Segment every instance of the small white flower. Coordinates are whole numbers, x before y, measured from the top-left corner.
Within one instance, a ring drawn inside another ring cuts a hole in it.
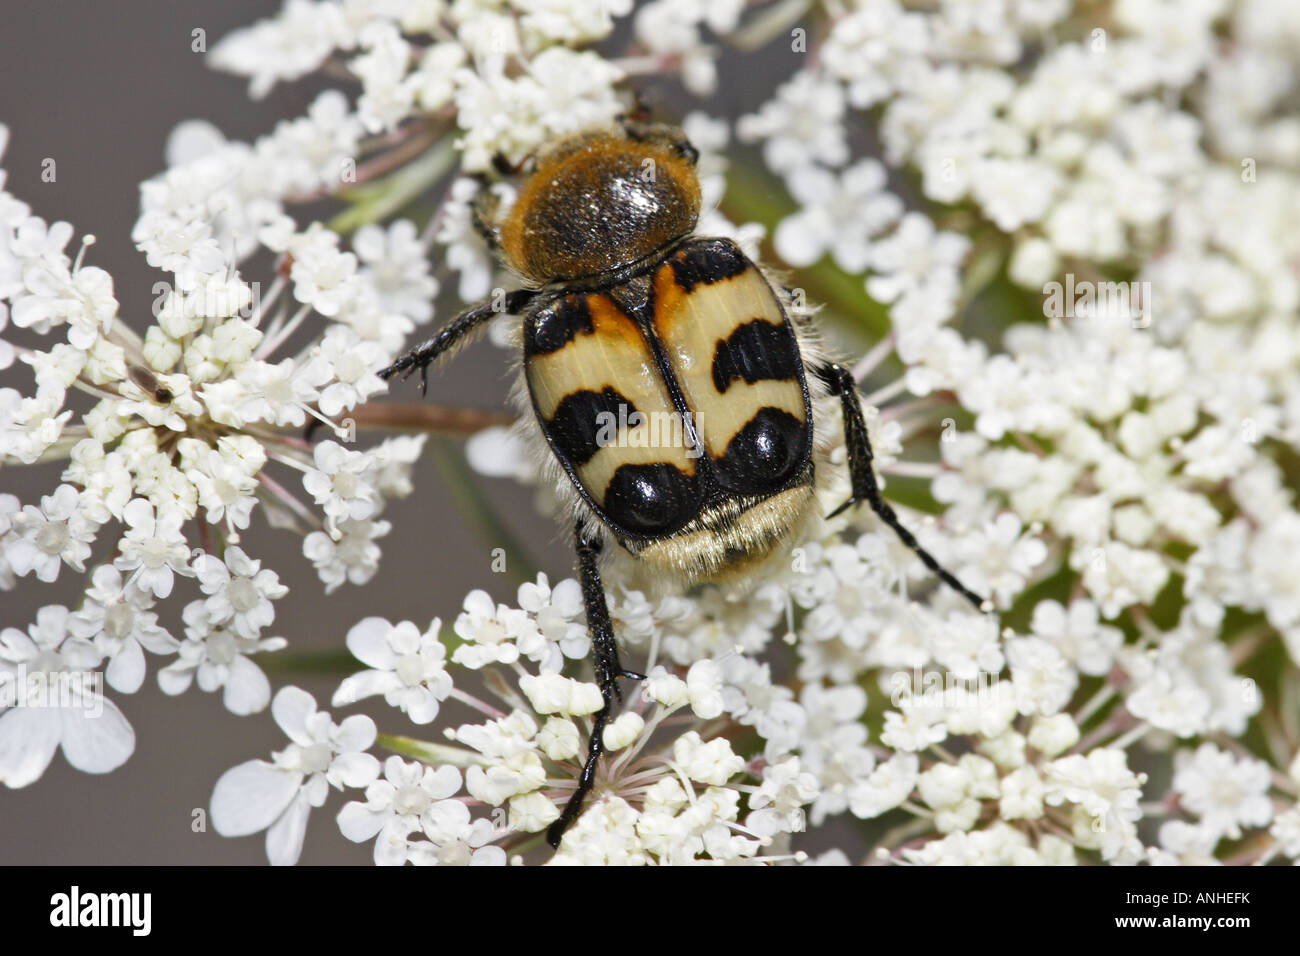
[[[862,819],[872,819],[897,806],[907,799],[916,786],[919,774],[919,759],[914,753],[896,753],[878,767],[864,780],[854,785],[849,794],[849,804],[852,814]]]
[[[892,304],[891,314],[897,327],[909,323],[927,326],[938,325],[952,316],[960,287],[959,269],[970,248],[970,241],[962,235],[946,232],[938,233],[930,220],[919,213],[911,212],[904,215],[896,231],[872,244],[868,265],[874,274],[866,283],[868,293],[879,301]]]
[[[843,123],[845,108],[844,92],[840,84],[810,71],[799,71],[778,90],[776,98],[765,103],[758,113],[741,117],[736,126],[738,138],[748,142],[764,140],[764,159],[769,167],[778,173],[788,173],[810,162],[810,156],[825,165],[835,167],[843,165],[849,156]]]
[[[316,69],[333,50],[344,42],[347,33],[342,6],[308,0],[289,0],[277,15],[225,36],[211,51],[212,63],[220,69],[250,77],[250,96],[261,99],[277,81],[292,81]]]
[[[821,791],[816,776],[802,769],[799,756],[791,756],[764,769],[762,783],[757,792],[751,795],[749,803],[753,811],[746,819],[747,828],[767,838],[781,832],[796,832],[804,829],[803,807],[817,798]]]
[[[7,542],[6,559],[19,578],[33,572],[39,580],[47,583],[56,580],[63,562],[78,571],[85,571],[84,562],[90,555],[99,524],[91,520],[81,511],[78,490],[70,484],[61,484],[52,495],[44,496],[40,508],[28,505],[12,520],[18,535]]]
[[[288,593],[288,587],[280,583],[277,573],[261,567],[261,562],[249,558],[241,548],[233,546],[226,550],[224,562],[211,555],[203,555],[196,559],[193,566],[201,589],[208,596],[206,606],[208,614],[213,621],[229,622],[232,629],[243,638],[254,638],[275,619],[273,602]]]
[[[356,843],[375,838],[374,858],[377,865],[403,865],[407,859],[407,836],[424,828],[439,828],[448,813],[459,815],[455,801],[448,800],[460,790],[462,780],[458,770],[450,766],[434,768],[392,756],[384,762],[384,779],[376,780],[366,788],[366,803],[354,801],[347,803],[338,814],[337,821],[343,835]]]
[[[1141,778],[1128,769],[1125,752],[1114,748],[1100,748],[1085,754],[1077,754],[1057,759],[1043,767],[1044,802],[1054,807],[1068,801],[1076,805],[1074,835],[1079,845],[1097,847],[1106,861],[1120,864],[1137,862],[1143,852],[1136,831],[1136,821],[1140,818]]]
[[[326,585],[326,593],[331,593],[346,581],[358,585],[367,583],[377,571],[380,552],[376,539],[385,536],[391,529],[391,524],[386,521],[344,519],[336,526],[337,539],[324,532],[313,532],[304,537],[303,553],[314,564],[321,579]]]
[[[372,461],[366,453],[350,450],[333,441],[326,440],[319,443],[314,450],[315,467],[304,472],[303,485],[333,522],[348,518],[360,520],[372,517],[379,507],[380,495],[370,480]]]
[[[348,67],[362,83],[363,91],[357,103],[359,117],[369,132],[376,133],[392,129],[410,112],[414,98],[414,89],[405,81],[411,56],[411,48],[393,25],[381,22],[374,22],[361,31],[360,41],[365,52],[348,60]]]
[[[294,257],[290,275],[294,285],[294,297],[325,317],[335,317],[357,295],[358,285],[356,278],[357,260],[353,253],[340,251],[337,247],[338,235],[322,227],[316,226],[294,239],[290,247]]]
[[[1180,804],[1189,812],[1199,817],[1201,826],[1217,837],[1240,838],[1242,827],[1266,827],[1273,819],[1273,806],[1268,794],[1271,783],[1271,774],[1268,764],[1263,761],[1247,758],[1237,759],[1210,743],[1204,743],[1195,751],[1181,750],[1176,754],[1173,788],[1180,796]]]
[[[686,681],[691,707],[695,714],[702,719],[712,719],[722,714],[724,707],[722,671],[715,661],[703,660],[692,665],[687,675]]]
[[[1066,707],[1077,685],[1078,675],[1063,655],[1045,640],[1030,637],[1009,639],[1006,643],[1006,657],[1011,670],[1018,708],[1022,714],[1054,714]]]
[[[909,706],[909,699],[901,701],[903,712],[890,711],[885,714],[885,721],[880,740],[888,746],[897,750],[916,752],[923,750],[932,744],[939,743],[948,736],[942,709],[930,706]]]
[[[87,589],[82,607],[68,622],[71,633],[80,638],[92,641],[99,653],[109,660],[104,676],[111,687],[123,693],[134,693],[142,685],[146,670],[143,650],[156,654],[171,654],[176,652],[179,643],[157,621],[157,615],[150,610],[153,604],[152,595],[124,582],[120,571],[111,565],[101,565],[93,571],[91,587]]]
[[[157,513],[154,505],[145,499],[138,498],[131,501],[124,510],[123,517],[129,527],[121,541],[121,553],[113,563],[119,570],[134,572],[130,578],[139,589],[151,591],[157,598],[165,598],[171,593],[175,574],[189,575],[190,550],[180,529],[185,517],[178,509],[167,509]]]
[[[1035,718],[1027,738],[1029,745],[1050,757],[1057,756],[1075,745],[1080,737],[1079,729],[1073,717],[1068,714],[1056,714],[1049,716],[1039,716]]]
[[[527,582],[521,585],[518,592],[519,608],[527,613],[527,617],[516,622],[516,645],[521,655],[536,662],[545,670],[560,670],[565,658],[581,660],[587,658],[590,648],[590,639],[585,621],[578,619],[586,616],[580,584],[572,578],[561,581],[552,589],[545,574],[539,574],[537,583]]]
[[[353,330],[343,325],[336,325],[329,328],[314,355],[313,362],[330,370],[334,380],[321,389],[319,404],[322,413],[331,417],[366,401],[369,397],[382,391],[387,387],[376,373],[388,362],[388,357],[378,344],[361,340]]]
[[[1035,768],[1026,766],[1013,771],[1001,779],[1000,784],[1001,792],[999,804],[999,813],[1004,820],[1029,819],[1036,819],[1042,815],[1044,787]]]
[[[1282,851],[1286,856],[1294,860],[1300,857],[1300,804],[1279,814],[1275,817],[1269,833],[1281,845]]]
[[[706,742],[693,730],[676,739],[673,746],[673,760],[687,777],[701,783],[722,786],[745,765],[743,759],[732,752],[729,742],[724,738],[716,738]]]
[[[1101,625],[1095,603],[1081,597],[1072,601],[1067,609],[1055,600],[1040,601],[1035,607],[1031,624],[1032,633],[1048,640],[1084,674],[1092,676],[1105,675],[1112,666],[1116,652],[1124,638],[1118,628]]]
[[[557,762],[574,759],[579,754],[582,741],[577,727],[571,720],[550,716],[537,735],[537,744],[549,759]]]
[[[224,836],[246,836],[266,829],[266,852],[272,865],[294,865],[300,856],[311,807],[323,806],[330,787],[365,787],[375,780],[381,768],[378,759],[365,751],[375,742],[376,728],[371,718],[356,714],[335,725],[327,712],[318,712],[312,695],[292,685],[278,691],[271,709],[276,721],[292,742],[285,749],[273,754],[273,762],[258,760],[248,761],[225,772],[215,785],[211,801],[211,820],[216,831]]]
[[[263,421],[279,426],[301,427],[306,421],[305,407],[319,398],[319,388],[329,380],[333,371],[324,363],[309,361],[303,365],[290,357],[276,364],[255,360],[241,366],[234,379],[207,384],[203,390],[203,396],[214,419],[238,428],[248,422]]]
[[[433,316],[433,304],[438,294],[438,283],[430,274],[430,264],[424,245],[420,242],[415,225],[410,220],[400,219],[390,224],[387,231],[376,225],[367,225],[358,230],[352,240],[353,250],[360,261],[363,273],[378,294],[381,308],[406,316],[418,323],[429,322]]]
[[[473,226],[472,203],[480,188],[478,181],[463,176],[452,182],[435,239],[445,247],[443,257],[448,268],[461,275],[456,294],[464,301],[473,301],[483,298],[490,289],[493,270],[493,259],[483,239]]]
[[[514,797],[510,800],[509,813],[509,827],[522,832],[539,832],[545,829],[560,816],[560,810],[553,801],[540,792],[534,792]],[[606,734],[608,740],[608,730]]]
[[[603,732],[602,741],[608,751],[616,751],[626,747],[638,738],[645,726],[645,722],[639,714],[630,711],[621,714],[606,726]]]
[[[248,527],[253,509],[257,503],[255,495],[258,485],[253,469],[259,470],[266,457],[260,444],[247,436],[223,436],[219,441],[220,452],[205,443],[194,439],[182,439],[179,444],[186,464],[185,475],[194,486],[198,497],[198,504],[203,508],[208,521],[215,524],[224,521],[231,527],[241,529]],[[233,453],[225,454],[238,439],[245,439],[261,454],[251,462]]]
[[[183,612],[187,637],[179,646],[177,659],[158,672],[158,683],[164,693],[175,696],[187,690],[196,677],[201,690],[210,693],[222,688],[224,705],[232,714],[245,715],[262,711],[271,700],[271,687],[266,675],[250,658],[251,654],[280,650],[288,644],[283,637],[261,638],[244,638],[225,622],[215,619],[205,600],[188,603]]]
[[[1047,547],[1015,514],[1004,512],[977,532],[964,536],[958,544],[968,563],[953,572],[977,594],[988,595],[1001,606],[1008,606],[1015,595],[1022,591],[1034,569],[1042,565],[1047,556]]]
[[[669,673],[663,666],[657,666],[648,675],[643,687],[643,692],[647,698],[654,700],[663,707],[671,710],[689,703],[690,699],[690,690],[686,682]]]
[[[429,724],[436,718],[440,705],[452,691],[452,679],[445,669],[446,647],[438,640],[442,622],[435,617],[423,635],[409,620],[393,625],[383,618],[369,617],[354,625],[348,632],[346,644],[355,657],[370,668],[344,679],[335,693],[332,702],[334,706],[346,705],[373,695],[383,694],[387,703],[402,710],[417,724]]]
[[[0,685],[14,694],[0,714],[0,782],[11,788],[25,787],[40,778],[59,749],[72,767],[87,773],[106,773],[118,768],[131,756],[135,746],[135,733],[114,703],[104,698],[91,670],[99,665],[102,657],[89,642],[68,633],[69,614],[66,607],[51,605],[41,608],[26,634],[12,627],[0,631]]]
[[[563,677],[555,672],[544,672],[538,676],[526,675],[520,679],[520,688],[538,714],[560,714],[566,716],[582,716],[594,713],[602,708],[604,703],[600,690],[595,684],[585,683]]]
[[[468,594],[464,600],[462,612],[453,624],[454,632],[468,643],[454,650],[452,660],[471,669],[478,669],[492,662],[509,664],[518,660],[519,651],[512,639],[514,628],[510,618],[525,612],[512,612],[508,607],[494,603],[485,590],[477,589]]]
[[[870,240],[899,218],[903,211],[902,200],[886,190],[885,168],[875,159],[866,159],[848,168],[839,176],[820,167],[803,167],[787,177],[790,191],[800,202],[802,209],[779,223],[773,237],[775,249],[785,261],[796,267],[809,266],[828,251],[843,270],[851,274],[864,272],[870,257]]]

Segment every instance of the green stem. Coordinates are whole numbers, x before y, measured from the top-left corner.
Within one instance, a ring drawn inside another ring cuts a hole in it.
[[[455,162],[456,154],[451,136],[444,136],[431,148],[389,175],[341,194],[343,198],[353,203],[330,220],[329,228],[341,234],[350,233],[364,225],[381,221],[399,212],[429,190],[432,185],[450,171]]]
[[[429,764],[451,765],[463,768],[476,765],[485,766],[489,764],[487,758],[476,752],[462,747],[433,743],[402,735],[392,735],[380,733],[375,740],[379,745],[397,754],[415,759]]]
[[[348,650],[325,650],[281,652],[258,657],[258,662],[268,674],[298,675],[302,674],[343,675],[350,674],[364,668]]]

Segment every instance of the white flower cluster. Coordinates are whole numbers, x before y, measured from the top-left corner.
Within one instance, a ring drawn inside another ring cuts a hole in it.
[[[348,647],[368,668],[344,680],[333,697],[336,707],[378,694],[417,724],[430,724],[448,698],[472,707],[487,719],[444,731],[451,745],[388,738],[382,742],[418,758],[417,763],[390,756],[379,779],[377,760],[361,752],[377,739],[371,718],[356,716],[336,725],[298,688],[285,688],[276,697],[272,712],[293,743],[271,761],[250,761],[227,772],[217,784],[212,801],[214,827],[229,837],[267,830],[267,853],[273,863],[294,863],[300,853],[309,810],[322,805],[329,787],[364,789],[364,800],[351,800],[337,815],[342,834],[356,842],[374,841],[374,862],[383,865],[504,865],[509,848],[531,843],[559,817],[585,754],[591,717],[604,706],[598,686],[564,677],[556,669],[565,633],[586,631],[570,619],[576,580],[563,580],[552,590],[543,576],[519,588],[519,607],[491,604],[483,592],[470,593],[454,631],[461,642],[451,656],[452,664],[486,672],[485,684],[506,710],[454,686],[437,618],[422,634],[413,623],[366,618],[349,631]],[[817,795],[816,778],[803,767],[799,756],[774,747],[746,761],[720,733],[730,721],[723,666],[703,659],[677,675],[662,666],[652,669],[639,699],[605,727],[603,739],[608,755],[597,770],[597,790],[551,862],[562,864],[683,864],[701,862],[768,863],[800,859],[788,851],[789,834],[805,829],[805,808]]]
[[[63,481],[36,505],[0,495],[0,587],[13,588],[24,578],[55,583],[64,567],[89,576],[80,612],[49,604],[38,618],[39,654],[15,631],[5,662],[13,682],[78,673],[128,694],[139,688],[146,672],[142,649],[175,658],[158,671],[165,692],[179,694],[195,680],[206,691],[222,689],[226,708],[241,715],[266,708],[272,688],[248,655],[284,647],[284,639],[263,636],[285,588],[237,545],[259,510],[270,523],[295,528],[327,589],[371,579],[377,567],[385,501],[410,492],[409,470],[422,451],[424,436],[392,438],[365,450],[326,440],[313,447],[302,435],[309,420],[318,420],[344,442],[355,440],[355,424],[343,417],[385,387],[376,374],[418,324],[430,321],[437,284],[431,274],[427,244],[407,220],[358,228],[349,252],[337,232],[316,223],[301,229],[285,211],[290,202],[340,189],[365,153],[364,124],[338,91],[317,98],[306,117],[285,123],[252,145],[227,141],[207,123],[183,123],[168,142],[169,169],[141,186],[141,212],[131,235],[149,264],[163,273],[154,287],[154,323],[141,333],[120,317],[111,276],[86,262],[91,236],[71,255],[72,225],[46,222],[0,186],[0,329],[18,340],[0,345],[0,369],[20,358],[33,372],[31,388],[0,387],[0,461],[6,466],[64,460]],[[13,694],[0,702],[0,780],[17,787],[39,777],[59,742],[57,708],[43,715]],[[133,749],[134,737],[121,716],[103,735],[104,759],[86,760],[63,733],[64,752],[75,765],[101,771],[119,765]],[[204,596],[183,608],[185,640],[179,642],[158,623],[154,603],[171,597],[178,575],[195,579]],[[260,251],[275,254],[281,266],[269,284],[243,279],[239,264]],[[116,708],[96,693],[88,706]],[[79,392],[92,398],[89,407],[72,399]],[[38,735],[31,728],[44,719],[49,729]],[[0,126],[0,157],[9,134]]]
[[[661,666],[651,671],[638,702],[617,716],[603,732],[604,745],[610,754],[597,770],[598,792],[562,843],[553,863],[620,864],[681,864],[700,860],[773,861],[769,847],[778,835],[803,829],[803,806],[813,798],[812,778],[800,770],[798,758],[787,753],[744,761],[717,732],[724,717],[723,669],[712,660],[697,660],[680,678]],[[508,830],[538,833],[558,818],[586,749],[585,719],[602,708],[599,687],[564,677],[557,671],[563,656],[586,656],[585,625],[571,621],[581,612],[579,587],[571,578],[550,589],[544,575],[519,589],[519,608],[491,604],[484,592],[471,592],[454,630],[466,642],[453,653],[453,660],[472,668],[508,665],[516,670],[519,692],[505,695],[512,709],[483,725],[464,725],[448,735],[481,755],[466,773],[466,791],[485,804],[508,807]],[[522,668],[521,657],[537,662],[536,675]],[[655,734],[662,727],[674,727],[672,735]]]
[[[375,374],[431,316],[439,279],[455,272],[463,299],[485,296],[495,271],[472,214],[484,172],[522,163],[549,140],[624,112],[628,77],[675,74],[697,95],[716,89],[718,36],[746,50],[787,32],[800,67],[733,132],[754,145],[798,205],[771,232],[777,257],[808,274],[807,293],[889,318],[886,337],[852,367],[862,381],[896,355],[904,374],[863,401],[882,479],[924,481],[942,516],[897,507],[924,547],[1003,616],[977,614],[864,508],[821,523],[743,600],[714,586],[663,598],[607,585],[617,635],[650,676],[607,726],[593,790],[554,863],[804,863],[799,833],[844,813],[867,822],[874,848],[857,859],[901,863],[1254,863],[1300,859],[1300,738],[1282,709],[1300,693],[1300,515],[1294,501],[1300,429],[1300,125],[1287,109],[1300,91],[1300,16],[1262,0],[852,0],[829,0],[805,30],[802,4],[780,4],[749,17],[742,2],[515,0],[508,3],[288,0],[280,14],[223,39],[211,61],[249,79],[253,96],[321,69],[356,79],[355,103],[333,89],[254,144],[231,143],[205,123],[183,124],[169,143],[169,170],[144,185],[134,242],[166,280],[143,336],[120,320],[111,277],[68,250],[73,227],[43,221],[0,187],[0,331],[66,338],[43,350],[0,340],[0,370],[22,357],[35,375],[32,389],[0,388],[0,448],[6,464],[68,459],[59,484],[36,504],[0,494],[0,585],[89,574],[80,610],[49,604],[27,630],[0,631],[0,747],[0,782],[32,783],[60,748],[74,767],[104,773],[130,756],[135,735],[95,679],[130,694],[144,681],[146,652],[174,659],[157,672],[164,691],[220,690],[230,711],[250,714],[272,700],[270,683],[250,656],[285,644],[268,634],[285,587],[242,548],[255,513],[297,529],[327,591],[375,575],[386,500],[407,493],[418,437],[353,449],[346,416],[384,387]],[[576,786],[601,690],[567,675],[591,652],[580,586],[539,576],[509,606],[475,590],[449,628],[366,617],[346,637],[365,669],[343,680],[333,706],[378,697],[429,731],[453,704],[481,714],[436,742],[383,734],[364,716],[333,723],[302,690],[284,687],[270,705],[291,746],[227,772],[213,793],[213,826],[231,836],[265,831],[272,862],[298,860],[308,818],[333,788],[360,790],[336,817],[341,831],[385,864],[502,865],[536,848]],[[729,123],[694,112],[682,123],[701,153],[702,233],[734,236],[756,259],[763,226],[735,226],[716,211],[728,182]],[[470,442],[476,470],[535,481],[535,470],[500,429]],[[197,587],[177,641],[157,618],[179,575]],[[350,204],[330,226],[293,220],[294,204],[337,196]],[[395,216],[458,167],[426,228]],[[581,47],[613,38],[613,15],[630,18],[631,46],[618,58]],[[259,251],[278,264],[266,289],[239,271]],[[903,461],[904,443],[938,435],[938,461]],[[848,496],[841,474],[824,482],[827,514]],[[334,431],[314,446],[302,435],[310,417]],[[65,399],[76,388],[98,403],[81,415]],[[862,153],[869,123],[881,155]],[[56,707],[21,704],[59,691]]]
[[[1000,632],[942,588],[914,600],[928,572],[871,517],[829,523],[793,553],[790,567],[738,604],[715,589],[656,600],[626,592],[613,609],[622,640],[684,666],[708,657],[721,661],[731,716],[803,758],[821,782],[815,822],[846,809],[862,817],[914,815],[888,832],[886,858],[914,862],[1074,862],[1087,852],[1109,862],[1192,862],[1280,819],[1247,860],[1295,853],[1295,780],[1258,760],[1201,744],[1194,763],[1243,782],[1190,802],[1196,771],[1187,771],[1164,803],[1141,803],[1145,767],[1208,735],[1241,737],[1260,712],[1296,690],[1300,613],[1291,558],[1300,542],[1293,492],[1300,332],[1293,229],[1300,179],[1282,99],[1299,85],[1300,31],[1267,28],[1266,5],[1248,0],[1119,1],[1097,27],[1065,0],[1024,4],[860,2],[828,5],[830,29],[809,41],[816,54],[760,110],[736,123],[741,140],[755,141],[801,207],[774,231],[775,250],[789,265],[809,267],[828,255],[843,272],[865,275],[866,295],[889,308],[893,334],[854,369],[867,376],[892,348],[906,365],[904,378],[867,401],[913,396],[870,419],[877,449],[923,428],[940,402],[956,402],[971,416],[972,431],[944,427],[937,465],[878,459],[883,474],[926,478],[945,511],[942,531],[923,522],[916,533],[946,567],[1021,623]],[[1027,308],[1005,320],[996,346],[953,327],[992,282]],[[749,656],[769,652],[783,621],[805,686],[798,699]],[[878,111],[884,162],[853,158],[849,125],[859,109]],[[925,198],[956,210],[942,216],[907,210],[884,165],[917,170]],[[856,686],[867,677],[897,699],[870,747],[867,705]],[[1275,684],[1262,689],[1252,658],[1280,636],[1292,660]],[[936,677],[959,683],[939,703],[896,693],[904,676],[907,689]],[[1143,847],[1135,824],[1156,804],[1165,807],[1159,847]],[[1248,48],[1278,71],[1251,91]],[[1274,726],[1270,757],[1294,756],[1300,743]],[[839,763],[824,769],[815,756],[830,738]],[[838,718],[809,714],[825,694]]]
[[[612,28],[611,14],[628,12],[607,0],[512,5],[504,10],[473,3],[386,3],[290,0],[279,15],[229,35],[211,53],[216,66],[251,78],[251,94],[261,96],[278,81],[293,80],[336,59],[362,83],[355,121],[369,133],[392,131],[407,117],[454,112],[465,172],[488,170],[495,154],[517,164],[552,137],[612,119],[622,108],[612,89],[624,72],[594,53],[568,47],[605,38]]]
[[[980,725],[913,703],[887,715],[881,742],[904,753],[929,751],[940,759],[904,787],[890,774],[890,806],[929,815],[944,839],[901,851],[916,862],[1069,860],[1074,853],[1021,821],[1051,819],[1074,847],[1127,863],[1144,857],[1136,832],[1140,778],[1129,771],[1122,748],[1140,738],[1154,754],[1204,734],[1241,736],[1272,695],[1295,687],[1300,603],[1289,566],[1300,526],[1283,448],[1300,444],[1295,415],[1300,352],[1295,235],[1284,224],[1300,212],[1295,126],[1279,100],[1299,85],[1300,32],[1279,28],[1268,5],[1250,0],[1119,0],[1099,19],[1067,2],[926,5],[864,0],[838,9],[815,59],[737,130],[754,141],[803,207],[776,229],[777,252],[794,265],[812,264],[828,252],[844,271],[866,274],[867,295],[887,304],[911,402],[889,412],[907,428],[938,399],[954,400],[973,416],[973,432],[944,431],[939,468],[899,466],[897,472],[930,478],[949,533],[921,538],[969,586],[1012,608],[1028,587],[1064,574],[1073,588],[1023,603],[1028,636],[984,631],[946,599],[902,606],[887,599],[912,559],[887,553],[875,534],[809,548],[815,573],[791,584],[793,600],[810,610],[799,632],[800,677],[838,683],[902,668],[968,681],[1009,672],[1010,710],[984,706]],[[1297,797],[1293,780],[1203,743],[1175,791],[1183,795],[1227,775],[1242,783],[1181,807],[1161,832],[1160,860],[1209,858],[1244,826],[1264,827]],[[854,109],[877,109],[885,163],[917,171],[925,198],[958,211],[934,218],[904,209],[873,159],[853,162],[845,146]],[[1018,285],[1042,298],[1007,322],[996,348],[949,326],[993,280]],[[1275,687],[1263,692],[1241,669],[1279,634],[1292,662]],[[1070,701],[1090,692],[1066,749],[1035,752],[1034,721],[1070,718]],[[1034,791],[1034,813],[1007,810],[1008,786]],[[1249,89],[1247,60],[1279,66],[1258,89]],[[1263,859],[1289,851],[1282,827],[1261,844]],[[1271,739],[1272,755],[1292,755],[1300,740]],[[955,734],[964,753],[955,763],[939,748]]]

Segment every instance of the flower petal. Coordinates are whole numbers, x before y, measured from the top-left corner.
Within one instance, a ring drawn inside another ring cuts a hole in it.
[[[341,722],[333,736],[333,743],[339,752],[351,752],[367,750],[374,742],[377,735],[377,729],[372,719],[364,715],[352,715]]]
[[[86,700],[87,707],[65,707],[59,709],[63,725],[61,747],[65,759],[75,768],[87,773],[107,773],[120,767],[133,753],[135,745],[135,735],[132,727],[116,706],[110,701],[96,695],[92,700]]]
[[[300,857],[311,807],[305,795],[300,793],[290,804],[287,810],[268,830],[266,838],[266,849],[269,862],[276,866],[288,866],[295,865]]]
[[[105,678],[112,688],[122,693],[136,693],[143,683],[146,671],[144,654],[140,645],[134,638],[126,641],[121,651],[110,660],[105,672]]]
[[[272,704],[272,713],[277,723],[292,741],[303,746],[308,746],[315,742],[307,728],[307,718],[317,710],[315,699],[307,692],[294,686],[286,686],[277,693]]]
[[[232,661],[223,696],[223,703],[231,713],[242,716],[259,712],[265,709],[271,698],[271,689],[269,680],[261,669],[247,657],[239,656]]]
[[[365,670],[349,676],[341,682],[332,699],[332,707],[345,706],[374,695],[386,693],[390,688],[396,685],[400,686],[400,681],[391,671],[375,670]]]
[[[331,765],[329,775],[330,782],[337,782],[349,787],[357,788],[364,787],[374,781],[380,772],[381,766],[377,758],[367,753],[346,753],[337,757]]]
[[[341,832],[349,840],[359,843],[372,839],[379,833],[390,814],[370,811],[364,803],[353,801],[345,805],[340,811],[337,817],[337,822]]]
[[[169,666],[160,670],[157,676],[159,686],[163,693],[172,696],[179,695],[189,688],[194,678],[194,672],[193,668]]]
[[[248,835],[270,827],[284,812],[298,792],[302,781],[302,774],[283,770],[266,761],[252,760],[227,770],[215,785],[210,805],[213,828],[221,835],[231,837]]]
[[[370,667],[383,670],[392,670],[396,665],[396,658],[388,642],[388,635],[393,626],[385,618],[375,617],[366,617],[349,630],[346,639],[347,647],[356,658]]]
[[[39,779],[51,761],[59,743],[62,723],[57,712],[49,709],[19,707],[11,709],[0,716],[0,782],[11,788],[24,787]]]

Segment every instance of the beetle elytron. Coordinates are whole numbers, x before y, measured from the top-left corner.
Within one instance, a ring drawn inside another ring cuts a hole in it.
[[[603,707],[595,716],[579,785],[546,837],[554,848],[591,790],[621,678],[642,679],[622,667],[598,567],[605,536],[650,580],[682,584],[741,581],[785,554],[815,510],[815,477],[828,473],[826,430],[818,431],[814,417],[840,402],[853,494],[835,513],[864,501],[937,576],[982,610],[984,603],[922,549],[878,492],[866,424],[851,373],[825,358],[809,319],[794,313],[788,299],[730,239],[693,236],[701,204],[694,148],[677,128],[624,120],[619,127],[586,132],[557,143],[539,156],[503,223],[488,202],[476,207],[476,220],[489,243],[526,287],[469,309],[379,374],[422,373],[501,311],[521,315],[522,372],[515,398],[535,418],[534,438],[573,512],[579,572]],[[662,415],[678,416],[683,426],[678,444],[647,441],[635,432]],[[620,423],[616,441],[606,441],[611,420]]]

